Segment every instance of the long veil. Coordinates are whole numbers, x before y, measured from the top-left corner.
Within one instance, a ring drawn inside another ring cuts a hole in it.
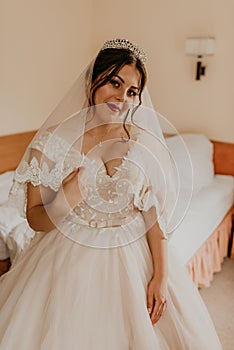
[[[101,125],[100,121],[95,120],[95,112],[101,114],[106,113],[106,105],[100,105],[90,106],[88,96],[91,85],[94,61],[93,59],[76,80],[69,91],[37,132],[27,149],[15,173],[14,182],[10,192],[10,203],[17,206],[22,216],[26,217],[27,195],[27,183],[31,182],[34,186],[42,186],[42,198],[46,198],[46,190],[57,192],[66,176],[70,174],[78,164],[73,160],[82,155],[83,136],[86,132]],[[134,126],[129,133],[130,139],[129,141],[124,128],[123,129],[124,137],[114,141],[119,146],[114,148],[113,157],[119,157],[117,150],[121,150],[122,145],[134,148],[134,152],[129,152],[128,155],[135,164],[141,169],[143,176],[139,181],[139,190],[138,201],[142,202],[142,210],[148,209],[153,202],[157,210],[157,219],[165,236],[172,233],[183,217],[190,201],[191,193],[184,198],[181,193],[180,165],[176,163],[167,146],[160,123],[172,127],[168,121],[155,111],[147,87],[142,94],[142,105],[128,105],[123,116],[117,121],[111,121],[127,125]],[[189,164],[189,156],[183,144],[184,158]],[[142,193],[143,178],[147,185]],[[84,156],[81,165],[85,167],[85,160]],[[111,210],[108,205],[106,210]],[[192,172],[191,174],[191,185],[192,183]],[[95,180],[95,173],[93,179]]]

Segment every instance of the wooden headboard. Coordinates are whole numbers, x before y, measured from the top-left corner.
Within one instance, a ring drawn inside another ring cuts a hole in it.
[[[234,176],[234,144],[232,143],[221,142],[217,141],[211,140],[213,144],[214,148],[213,158],[214,164],[214,169],[216,174],[223,174],[230,175]]]
[[[28,132],[8,135],[0,137],[0,173],[10,170],[14,170],[17,166],[27,146],[37,131],[30,131]],[[214,146],[214,153],[213,157],[215,172],[217,174],[223,174],[230,175],[234,176],[234,144],[230,143],[222,142],[211,140]]]
[[[36,132],[37,131],[30,131],[28,132],[20,133],[3,136],[0,137],[0,173],[2,173],[9,170],[14,170],[17,166],[25,151],[28,144],[29,144]]]

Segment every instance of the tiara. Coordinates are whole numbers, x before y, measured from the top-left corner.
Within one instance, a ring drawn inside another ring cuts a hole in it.
[[[136,44],[132,42],[132,43],[126,39],[115,39],[113,40],[109,40],[105,42],[101,50],[104,50],[109,48],[122,49],[127,49],[131,51],[134,55],[137,58],[144,64],[146,61],[146,55],[143,50],[142,48],[141,48]]]

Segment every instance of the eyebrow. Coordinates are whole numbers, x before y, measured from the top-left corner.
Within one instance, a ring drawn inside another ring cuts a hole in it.
[[[123,82],[121,83],[125,83],[124,79],[118,75],[115,76],[117,77]],[[132,89],[136,89],[136,90],[140,91],[140,88],[139,87],[131,86]]]

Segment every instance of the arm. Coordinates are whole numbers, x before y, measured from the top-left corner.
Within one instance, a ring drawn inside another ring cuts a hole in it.
[[[160,228],[157,220],[155,207],[151,207],[148,211],[143,214],[146,225],[147,231],[147,239],[149,246],[151,252],[154,272],[152,278],[148,284],[147,299],[147,307],[153,324],[157,322],[165,310],[166,306],[167,289],[168,265],[167,261],[168,253],[168,242]]]
[[[82,199],[81,193],[78,185],[77,176],[78,169],[69,174],[63,181],[62,185],[57,193],[50,189],[42,186],[34,186],[30,183],[27,184],[27,203],[26,214],[28,222],[31,228],[36,231],[49,232],[56,227],[56,225],[64,219],[69,213]]]
[[[42,186],[38,186],[34,187],[31,183],[27,183],[27,202],[26,215],[29,225],[33,230],[37,231],[41,231],[46,233],[50,231],[55,228],[56,224],[62,220],[66,216],[67,212],[62,210],[62,208],[58,206],[58,202],[56,198],[56,193],[52,193],[52,190],[46,190],[51,192],[51,199],[46,205],[45,200],[43,205],[40,191],[42,190]]]

